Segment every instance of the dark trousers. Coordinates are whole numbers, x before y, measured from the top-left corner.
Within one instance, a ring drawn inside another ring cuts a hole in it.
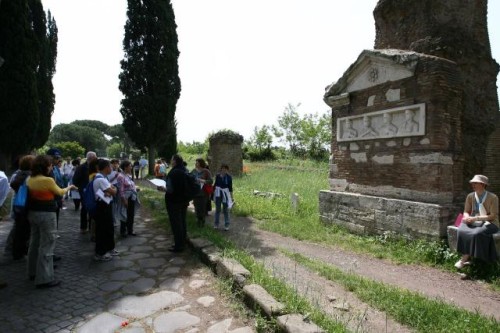
[[[186,224],[186,215],[187,207],[185,203],[174,203],[166,200],[166,206],[171,228],[174,238],[174,248],[177,250],[182,250],[185,244],[187,235]]]
[[[90,229],[90,220],[88,216],[87,210],[86,208],[83,200],[81,200],[80,221],[80,228],[81,230],[85,230]],[[79,191],[81,198],[85,198],[84,197],[83,191]]]
[[[133,229],[135,213],[135,205],[136,201],[129,197],[128,201],[127,210],[127,219],[125,223],[124,224],[122,220],[120,226],[120,234],[122,235],[129,234],[129,235],[133,233]]]
[[[95,218],[95,228],[96,232],[95,239],[95,253],[98,255],[103,255],[115,248],[114,233],[114,223],[112,210],[112,206],[110,203],[109,205],[102,201],[97,201],[97,208]]]
[[[12,255],[14,260],[20,259],[27,255],[30,236],[30,225],[26,214],[16,214],[15,220],[12,249]]]

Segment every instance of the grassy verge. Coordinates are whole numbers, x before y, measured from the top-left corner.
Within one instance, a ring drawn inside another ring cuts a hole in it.
[[[263,229],[301,240],[305,240],[329,245],[355,252],[368,254],[378,258],[384,258],[400,264],[423,264],[438,267],[445,270],[454,270],[453,265],[459,257],[457,253],[451,251],[445,241],[430,242],[422,240],[402,239],[392,232],[379,236],[360,236],[352,234],[340,227],[325,225],[319,219],[319,202],[318,195],[320,190],[328,189],[328,165],[324,163],[313,163],[309,161],[288,161],[286,165],[282,163],[245,163],[246,172],[243,176],[234,178],[234,195],[236,203],[233,213],[240,216],[251,216],[261,221],[258,226]],[[471,278],[483,279],[496,289],[500,290],[500,264],[495,264],[468,269]],[[298,210],[293,209],[290,200],[291,193],[298,193],[300,197],[300,202]],[[263,197],[254,195],[254,191],[278,193],[278,195]]]
[[[428,299],[420,294],[397,288],[363,278],[353,274],[345,273],[338,269],[318,261],[307,258],[297,253],[283,251],[286,255],[326,278],[342,285],[348,290],[354,293],[363,301],[395,318],[398,322],[413,328],[420,332],[500,332],[500,323],[493,318],[487,318],[476,313],[470,312],[441,301]]]

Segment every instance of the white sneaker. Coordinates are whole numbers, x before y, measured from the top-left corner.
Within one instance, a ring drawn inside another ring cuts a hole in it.
[[[219,226],[218,225],[214,225],[213,228],[215,229],[219,229]]]
[[[112,256],[109,254],[107,253],[103,255],[97,255],[97,253],[94,257],[94,260],[99,261],[108,261],[112,260]]]
[[[108,254],[112,256],[118,256],[120,254],[119,251],[118,251],[114,249],[110,251],[106,254]]]
[[[227,231],[229,230],[229,227],[224,227],[224,230]]]
[[[470,265],[471,263],[470,261],[464,262],[460,259],[460,260],[456,262],[454,266],[458,269],[463,269],[466,265]]]

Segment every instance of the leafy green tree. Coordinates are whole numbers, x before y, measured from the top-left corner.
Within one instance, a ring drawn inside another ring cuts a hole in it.
[[[120,145],[120,151],[129,154],[131,149],[134,147],[134,144],[125,131],[122,125],[121,124],[117,124],[117,125],[110,126],[106,134],[110,136],[111,140],[108,142],[111,144],[115,144],[115,143]]]
[[[265,125],[260,128],[256,127],[254,128],[254,132],[248,141],[245,150],[246,154],[250,160],[255,161],[274,160],[275,156],[272,150],[273,136],[271,133],[271,126]]]
[[[250,141],[251,145],[255,147],[261,152],[266,149],[270,150],[273,142],[273,137],[271,133],[271,127],[267,125],[264,125],[260,128],[256,127],[255,126],[253,135],[250,137]]]
[[[48,144],[52,146],[62,142],[70,142],[74,141],[80,144],[87,151],[105,151],[107,146],[107,141],[103,133],[103,132],[91,127],[72,124],[57,124],[52,130],[49,136]]]
[[[13,156],[27,152],[34,146],[35,135],[39,119],[37,85],[35,67],[36,69],[36,51],[34,37],[30,24],[27,0],[2,0],[0,12],[0,45],[1,55],[5,62],[0,68],[0,112],[1,116],[0,127],[0,157],[2,167],[6,169]]]
[[[331,122],[329,113],[326,113],[320,117],[318,114],[308,114],[303,117],[300,122],[300,134],[299,138],[300,146],[304,151],[303,157],[311,157],[309,158],[320,160],[328,158],[328,150],[331,140]]]
[[[96,120],[76,120],[70,123],[71,124],[80,126],[89,127],[95,129],[103,133],[107,134],[109,131],[110,126],[100,121]]]
[[[77,157],[83,157],[85,153],[85,148],[81,146],[78,142],[61,142],[56,144],[52,147],[60,149],[63,158],[70,157],[73,159]]]
[[[273,127],[273,131],[275,136],[280,139],[281,142],[287,146],[289,150],[293,153],[300,149],[300,138],[301,132],[300,117],[297,111],[297,108],[300,107],[300,103],[296,105],[289,104],[285,108],[283,115],[278,118],[278,123],[279,127]]]
[[[123,95],[120,111],[123,117],[123,126],[130,137],[139,149],[148,149],[150,172],[152,172],[156,151],[167,144],[176,144],[176,125],[175,118],[176,104],[180,94],[181,88],[178,70],[178,38],[176,30],[175,16],[170,0],[128,0],[127,21],[125,25],[125,34],[123,43],[124,51],[124,58],[121,62],[121,68],[119,88]]]
[[[122,147],[119,143],[113,143],[109,145],[107,149],[107,156],[111,158],[120,158],[121,156],[122,151],[123,153]]]

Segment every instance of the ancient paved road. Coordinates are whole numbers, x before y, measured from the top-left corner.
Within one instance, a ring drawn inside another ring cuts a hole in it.
[[[27,278],[25,261],[12,262],[4,255],[3,251],[12,222],[0,221],[0,279],[8,282],[8,286],[0,290],[0,332],[77,332],[81,333],[118,332],[133,328],[133,332],[173,332],[176,328],[185,332],[232,332],[237,333],[254,332],[254,323],[235,310],[219,291],[216,277],[189,251],[176,256],[166,250],[171,244],[171,237],[146,217],[137,216],[137,237],[130,237],[118,241],[117,248],[122,254],[111,262],[93,262],[94,243],[90,242],[89,236],[79,234],[79,212],[74,211],[72,203],[68,203],[68,209],[62,211],[56,253],[63,258],[57,263],[56,278],[63,280],[60,286],[44,290],[36,289],[31,281]]]

